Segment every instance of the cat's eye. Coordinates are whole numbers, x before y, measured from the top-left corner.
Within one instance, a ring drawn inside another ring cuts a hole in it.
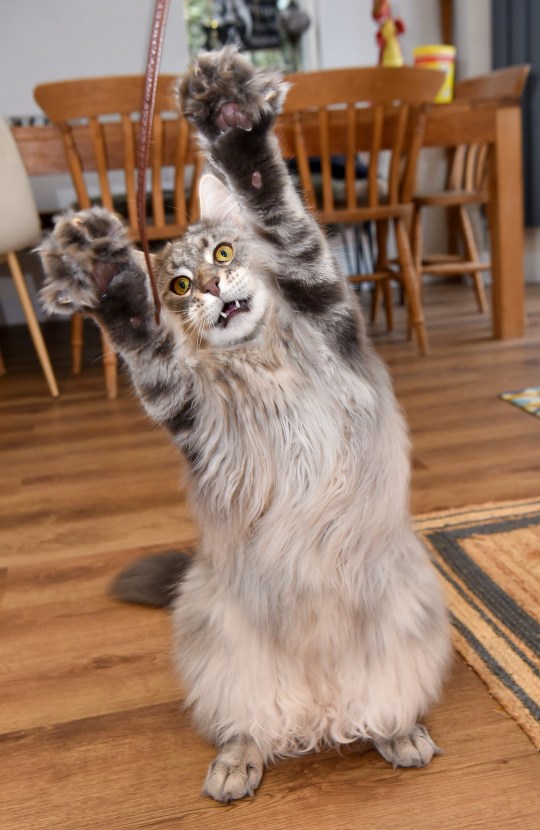
[[[188,277],[182,276],[178,276],[173,279],[170,284],[170,291],[175,294],[180,296],[184,296],[189,292],[191,285],[191,281]]]
[[[231,245],[224,243],[219,244],[214,251],[214,260],[218,263],[226,263],[231,262],[234,256],[234,252]]]

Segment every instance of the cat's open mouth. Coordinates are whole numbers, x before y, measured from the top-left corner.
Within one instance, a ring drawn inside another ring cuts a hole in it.
[[[215,325],[219,327],[226,327],[231,319],[237,314],[249,311],[249,299],[241,299],[226,303],[225,303],[220,313]]]

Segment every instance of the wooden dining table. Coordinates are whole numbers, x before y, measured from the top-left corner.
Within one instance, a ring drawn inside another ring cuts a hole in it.
[[[524,299],[524,232],[521,125],[521,108],[515,100],[482,102],[460,100],[449,104],[428,106],[424,146],[429,147],[449,148],[462,144],[486,143],[491,146],[488,210],[491,234],[492,308],[493,335],[497,340],[523,337],[525,320]],[[59,130],[53,125],[15,126],[13,131],[29,176],[60,174],[69,172]],[[77,143],[85,171],[95,168],[91,147],[81,126],[80,139]],[[283,154],[294,156],[293,137],[285,127],[279,130]],[[169,130],[165,130],[164,141],[173,147],[175,124],[171,120]],[[336,121],[336,146],[339,146],[339,125]],[[117,153],[121,154],[121,138],[119,130]],[[113,131],[119,127],[109,123],[105,128]],[[115,167],[115,158],[108,158],[111,169]],[[360,148],[362,141],[365,137],[358,135]]]

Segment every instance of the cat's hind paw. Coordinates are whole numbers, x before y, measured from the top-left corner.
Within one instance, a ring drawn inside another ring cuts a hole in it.
[[[130,252],[130,242],[126,229],[118,217],[101,208],[95,208],[65,215],[57,218],[54,231],[45,238],[38,250],[47,276],[39,295],[43,307],[50,313],[71,314],[75,311],[91,312],[98,307],[101,296],[115,276],[129,264]]]
[[[270,125],[283,103],[288,87],[279,73],[257,69],[233,47],[226,47],[219,51],[200,54],[193,65],[178,82],[178,94],[181,111],[199,130],[206,138],[212,140],[235,126],[248,131],[255,125],[265,120]]]
[[[409,732],[392,739],[378,739],[374,741],[375,747],[383,757],[395,767],[420,767],[428,765],[435,754],[440,754],[440,750],[432,739],[426,727],[417,723]]]
[[[259,750],[251,739],[235,738],[222,747],[219,753],[210,766],[204,786],[204,793],[218,801],[225,803],[248,796],[253,796],[261,780],[263,772],[263,759]]]

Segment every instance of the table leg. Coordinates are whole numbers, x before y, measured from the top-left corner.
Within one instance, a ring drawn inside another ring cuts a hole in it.
[[[493,326],[494,338],[505,339],[522,337],[524,333],[524,237],[522,159],[521,113],[518,107],[498,108],[496,115],[496,132],[491,161],[489,212],[491,228]]]

